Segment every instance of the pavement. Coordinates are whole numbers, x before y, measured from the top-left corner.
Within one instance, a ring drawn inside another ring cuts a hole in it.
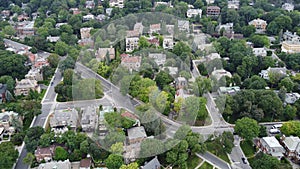
[[[232,150],[232,151],[229,155],[230,159],[232,163],[232,168],[235,169],[251,169],[250,165],[249,167],[249,162],[246,163],[248,164],[244,164],[242,160],[242,156],[243,157],[246,159],[247,159],[244,154],[240,146],[240,140],[239,136],[235,135],[234,136],[234,145],[235,145]]]
[[[215,167],[216,167],[220,169],[231,169],[230,165],[228,163],[216,156],[211,153],[207,152],[206,152],[202,154],[196,153],[197,156],[203,159]]]

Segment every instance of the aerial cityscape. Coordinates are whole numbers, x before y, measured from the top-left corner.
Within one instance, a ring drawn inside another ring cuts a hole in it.
[[[0,169],[197,169],[300,169],[300,0],[283,0],[0,0]]]

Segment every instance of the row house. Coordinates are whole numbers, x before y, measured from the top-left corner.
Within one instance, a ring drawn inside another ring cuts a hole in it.
[[[59,110],[54,111],[49,117],[50,117],[50,127],[56,132],[63,132],[67,130],[67,127],[70,127],[71,129],[75,129],[78,127],[79,123],[79,117],[78,112],[74,107],[73,109]]]
[[[33,36],[35,34],[34,21],[22,21],[24,22],[17,23],[16,27],[15,27],[17,34],[21,35],[22,36]]]
[[[83,132],[93,132],[97,126],[98,122],[98,117],[96,112],[96,108],[94,107],[88,106],[90,107],[84,108],[82,110],[82,117],[80,122],[82,129]]]
[[[166,54],[162,53],[150,53],[148,54],[149,58],[153,59],[155,63],[159,66],[164,65],[166,61]]]
[[[132,52],[136,49],[138,49],[139,45],[139,37],[126,37],[126,52]]]
[[[179,31],[185,32],[189,33],[190,28],[189,25],[189,21],[185,20],[178,20],[178,27]]]
[[[163,49],[173,49],[175,43],[172,35],[167,35],[169,36],[163,36]]]
[[[263,152],[279,159],[280,159],[284,156],[285,150],[279,142],[274,136],[270,137],[264,137],[259,139],[257,143],[257,148],[258,146],[261,150]]]
[[[149,30],[149,34],[158,33],[160,33],[161,29],[161,24],[151,24]]]
[[[228,9],[235,9],[235,10],[239,9],[239,7],[240,1],[238,0],[229,0],[228,3]]]

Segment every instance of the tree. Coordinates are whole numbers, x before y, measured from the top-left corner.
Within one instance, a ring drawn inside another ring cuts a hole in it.
[[[4,31],[2,32],[10,37],[15,35],[16,33],[15,29],[11,26],[9,25],[8,25],[4,27],[2,31]]]
[[[27,153],[24,159],[23,158],[23,163],[29,165],[30,166],[35,158],[35,156],[31,153]]]
[[[67,54],[69,46],[68,48],[68,46],[65,42],[61,41],[58,41],[55,45],[55,53],[61,56],[65,56]]]
[[[60,60],[60,57],[56,54],[50,54],[48,58],[47,59],[49,63],[52,68],[56,68],[57,67]]]
[[[80,143],[80,150],[82,154],[87,154],[88,152],[89,144],[87,140],[86,140]]]
[[[212,87],[212,81],[208,78],[199,77],[195,80],[197,81],[194,83],[193,89],[194,93],[198,96],[203,96],[204,93],[211,91]]]
[[[220,141],[223,146],[224,146],[224,150],[228,153],[231,153],[232,149],[234,146],[234,137],[232,133],[230,132],[223,132],[221,136],[221,140]]]
[[[279,84],[279,87],[286,87],[284,88],[288,91],[286,92],[291,92],[292,91],[294,87],[294,83],[290,77],[286,77],[282,79]]]
[[[54,159],[58,161],[60,160],[63,161],[67,159],[68,159],[68,152],[62,147],[58,146],[55,148],[54,155]]]
[[[123,145],[123,143],[122,142],[118,142],[114,144],[113,144],[110,149],[113,154],[117,154],[122,155],[123,151],[124,152],[123,148],[124,150]]]
[[[250,36],[254,33],[255,33],[256,29],[253,25],[249,25],[242,27],[242,32],[245,37],[249,37]]]
[[[188,142],[185,140],[183,140],[178,143],[171,151],[167,152],[167,154],[166,161],[174,166],[179,166],[181,168],[187,166],[186,161],[188,158],[188,152],[187,154],[188,146]]]
[[[124,163],[123,160],[122,156],[114,154],[110,154],[112,155],[109,155],[107,159],[105,161],[106,166],[110,169],[119,169],[123,164]]]
[[[140,49],[147,48],[151,45],[150,44],[146,38],[142,36],[143,37],[140,37],[138,44]]]
[[[73,69],[66,69],[63,74],[63,79],[64,77],[63,81],[65,85],[72,85],[74,72]]]
[[[26,135],[24,140],[26,145],[26,148],[28,152],[34,152],[34,151],[38,145],[38,140],[40,139],[41,135],[45,134],[44,133],[44,129],[42,127],[39,126],[30,128],[26,131]]]
[[[164,71],[160,71],[157,75],[156,74],[155,81],[158,87],[161,89],[165,86],[170,84],[170,83],[174,81],[173,77],[171,75]]]
[[[264,152],[259,152],[254,158],[252,163],[250,163],[251,167],[254,169],[266,169],[283,168],[287,168],[291,169],[292,167],[290,165],[282,163],[275,157],[273,157],[269,155],[262,153]]]
[[[68,56],[65,60],[63,60],[59,66],[59,69],[63,72],[65,70],[71,68],[69,69],[73,69],[75,66],[75,61],[72,57]]]
[[[254,35],[250,37],[250,41],[254,44],[254,47],[264,47],[264,46],[268,47],[270,44],[268,37],[263,35]]]
[[[41,136],[39,140],[39,145],[42,147],[46,147],[50,146],[50,145],[54,140],[54,133],[45,133],[42,135]]]
[[[295,118],[296,117],[297,109],[296,107],[289,105],[288,105],[285,107],[284,114],[286,120],[291,120]]]
[[[172,52],[178,56],[180,56],[184,53],[189,53],[191,52],[191,48],[185,43],[180,41],[181,42],[176,43],[176,44],[173,49]]]
[[[283,123],[283,124],[280,130],[284,135],[288,136],[292,135],[294,136],[298,136],[299,138],[300,134],[300,122],[298,121],[290,121]]]
[[[15,149],[14,145],[10,142],[4,142],[0,144],[0,167],[4,169],[11,169],[16,161],[16,158],[17,160],[19,154],[17,149]]]
[[[131,163],[127,165],[124,165],[124,164],[119,168],[122,169],[138,169],[139,167],[138,163],[134,162],[135,163]]]
[[[234,129],[237,134],[241,137],[247,140],[251,140],[255,137],[257,137],[259,133],[260,127],[256,120],[248,118],[249,117],[245,117],[241,119],[238,119],[234,128]]]
[[[164,145],[162,141],[157,139],[148,138],[144,140],[143,140],[140,147],[141,147],[140,154],[138,155],[142,158],[152,157],[158,155],[158,154],[162,154],[164,151],[165,150]]]

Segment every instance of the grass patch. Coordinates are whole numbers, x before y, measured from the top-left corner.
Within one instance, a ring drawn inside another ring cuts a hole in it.
[[[188,167],[188,169],[193,169],[197,167],[203,160],[197,156],[195,155],[193,155],[189,157],[187,161]]]
[[[213,169],[213,166],[207,162],[204,162],[200,167],[199,169]]]
[[[254,146],[253,147],[253,142],[251,141],[241,141],[240,144],[241,148],[243,151],[246,157],[251,157],[255,154],[256,150]]]
[[[226,152],[224,150],[221,144],[217,143],[214,139],[214,141],[206,142],[207,150],[213,154],[220,158],[226,162],[228,162],[230,165],[230,161],[228,157]]]

